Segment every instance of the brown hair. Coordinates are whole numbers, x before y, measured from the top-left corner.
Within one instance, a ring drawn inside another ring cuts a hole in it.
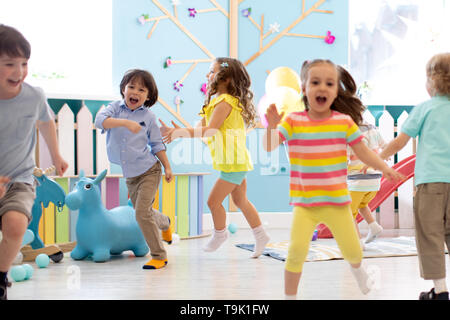
[[[333,63],[332,61],[323,59],[317,59],[312,61],[305,61],[302,66],[300,74],[303,89],[308,79],[309,70],[315,65],[323,63],[327,63],[335,67],[338,73],[338,92],[336,98],[331,106],[331,109],[350,116],[358,126],[362,124],[363,120],[362,114],[365,110],[365,107],[361,101],[356,95],[357,87],[353,78],[347,70],[340,66]],[[306,110],[308,110],[308,101],[305,94],[302,98],[305,105]]]
[[[200,114],[204,114],[204,110],[209,103],[210,103],[211,97],[217,93],[218,84],[224,82],[229,79],[228,85],[226,89],[227,93],[239,99],[240,105],[242,108],[242,115],[247,127],[255,127],[256,110],[253,101],[253,93],[250,89],[251,83],[250,77],[244,65],[238,59],[223,57],[218,57],[215,61],[219,66],[220,70],[216,75],[208,90],[204,105]]]
[[[0,55],[6,55],[10,57],[23,57],[29,60],[31,52],[31,47],[29,43],[25,38],[19,31],[12,27],[0,23]]]
[[[426,73],[428,80],[429,86],[433,89],[435,94],[442,95],[450,96],[450,53],[441,53],[433,56],[428,62],[426,66]]]
[[[144,106],[149,107],[153,106],[156,102],[158,98],[158,91],[156,83],[151,73],[147,71],[138,69],[131,69],[126,72],[121,81],[120,86],[120,92],[123,99],[124,97],[123,92],[127,84],[134,81],[140,81],[148,90],[148,100],[144,101]]]

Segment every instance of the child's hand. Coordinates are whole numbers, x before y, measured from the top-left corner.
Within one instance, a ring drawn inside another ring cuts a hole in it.
[[[277,109],[275,104],[269,104],[271,105],[267,108],[265,116],[268,123],[268,127],[267,128],[271,129],[275,129],[277,126],[281,121],[284,115],[284,112],[280,113],[278,113],[278,109]]]
[[[368,169],[371,168],[369,166],[365,165],[364,165],[360,171],[361,172],[364,174],[366,174]]]
[[[180,128],[174,121],[171,121],[173,126],[175,126],[173,128],[169,127],[160,119],[159,120],[162,126],[160,127],[160,131],[163,138],[163,142],[167,144],[171,142],[176,138],[173,134],[175,130],[175,129]]]
[[[388,169],[383,171],[383,175],[387,180],[392,181],[401,181],[406,179],[406,177],[400,173],[389,167],[388,168]]]
[[[171,168],[165,168],[165,178],[166,182],[170,183],[172,181],[173,177],[172,171]]]
[[[126,123],[126,128],[130,131],[135,134],[139,133],[141,129],[142,128],[140,124],[134,121],[130,120],[129,119]]]
[[[9,183],[10,179],[8,177],[0,176],[0,198],[2,198],[6,193],[6,184]]]
[[[58,156],[57,158],[53,160],[57,175],[62,176],[67,169],[69,165],[68,164],[61,156]]]

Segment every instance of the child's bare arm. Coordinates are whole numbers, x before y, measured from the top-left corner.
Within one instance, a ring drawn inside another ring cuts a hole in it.
[[[162,126],[160,128],[161,134],[163,137],[163,143],[169,143],[178,138],[197,138],[210,137],[217,133],[218,130],[231,112],[232,108],[227,102],[223,101],[216,105],[210,119],[208,126],[207,127],[204,118],[201,123],[203,125],[192,128],[182,128],[172,121],[172,125],[175,127],[170,127],[165,124],[162,120],[159,120]]]
[[[283,111],[280,115],[275,105],[276,104],[271,104],[266,112],[266,118],[268,125],[263,138],[263,146],[265,151],[270,152],[274,150],[283,142],[276,129],[284,115]]]
[[[398,136],[387,145],[379,155],[381,159],[387,159],[402,149],[408,142],[411,137],[401,132]]]
[[[403,180],[405,177],[391,168],[375,153],[371,150],[361,141],[352,146],[353,151],[360,160],[366,164],[382,172],[385,177],[389,180]]]
[[[49,150],[52,160],[54,166],[58,175],[62,176],[68,167],[68,163],[63,159],[60,153],[57,139],[56,128],[54,121],[50,120],[51,121],[37,121],[37,125],[40,132],[44,138]]]

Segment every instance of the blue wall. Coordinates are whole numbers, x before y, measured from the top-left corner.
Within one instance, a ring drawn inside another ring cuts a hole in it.
[[[174,90],[172,84],[183,76],[189,68],[190,64],[175,64],[166,69],[162,66],[169,55],[175,60],[198,59],[207,59],[207,55],[169,19],[160,20],[150,39],[146,38],[154,22],[141,25],[136,18],[143,14],[147,14],[151,17],[164,16],[161,10],[151,0],[133,0],[133,6],[128,1],[113,0],[113,83],[117,89],[123,73],[130,68],[141,68],[149,70],[155,77],[161,97],[175,110],[174,98],[178,95],[184,102],[180,108],[180,116],[193,126],[200,119],[198,113],[203,103],[204,95],[200,90],[201,84],[205,82],[210,63],[200,63],[188,76],[180,93]],[[318,9],[333,10],[334,14],[314,13],[309,16],[289,32],[293,33],[324,35],[329,29],[336,38],[335,44],[330,45],[319,39],[292,37],[284,37],[247,66],[252,79],[252,88],[255,94],[255,106],[264,94],[267,72],[279,66],[287,66],[298,72],[303,61],[307,59],[320,58],[328,58],[339,64],[348,64],[348,0],[328,0]],[[261,129],[255,129],[249,135],[249,146],[256,169],[248,174],[248,196],[259,211],[291,211],[288,194],[289,190],[288,162],[284,148],[280,148],[273,157],[279,157],[279,166],[271,166],[269,155],[262,150],[261,141],[263,133]],[[259,48],[259,32],[249,20],[241,14],[241,10],[251,6],[251,16],[259,24],[264,13],[264,32],[269,31],[269,24],[280,23],[280,31],[290,25],[301,13],[301,1],[283,0],[246,0],[239,6],[239,59],[246,62]],[[197,9],[205,9],[213,7],[210,1],[203,0],[181,2],[177,9],[180,23],[187,29],[215,56],[228,56],[228,20],[221,12],[198,13],[195,18],[189,17],[187,2]],[[168,154],[175,172],[201,171],[213,173],[205,178],[205,200],[218,175],[212,168],[208,149],[202,142],[185,139],[176,141],[168,146]],[[161,104],[157,103],[152,110],[158,117],[167,123],[175,119]],[[173,15],[173,7],[170,0],[159,0],[161,4]],[[218,0],[219,4],[228,11],[228,0]],[[274,33],[264,40],[265,45],[278,34]],[[306,10],[317,1],[306,0]]]

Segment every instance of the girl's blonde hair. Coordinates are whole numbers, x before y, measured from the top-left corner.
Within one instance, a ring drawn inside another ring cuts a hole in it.
[[[229,79],[229,81],[226,89],[227,93],[239,99],[240,105],[242,108],[242,116],[247,127],[255,127],[256,123],[255,119],[257,114],[253,102],[253,93],[250,89],[251,83],[250,77],[244,65],[237,59],[225,57],[218,57],[215,61],[218,65],[220,69],[209,86],[204,105],[200,114],[204,114],[205,107],[210,103],[211,97],[217,93],[218,85]]]
[[[308,79],[309,71],[313,66],[324,63],[327,63],[335,67],[338,73],[338,93],[336,98],[331,106],[331,109],[350,116],[358,126],[363,123],[363,119],[362,115],[365,110],[365,107],[361,101],[356,95],[357,87],[353,78],[347,70],[340,66],[333,63],[332,61],[323,59],[318,59],[310,61],[305,61],[302,66],[300,73],[300,76],[303,89],[304,88]],[[309,106],[306,94],[302,97],[306,110],[308,110]]]
[[[426,73],[428,81],[430,88],[434,90],[434,94],[450,96],[450,53],[441,53],[433,56],[428,62],[426,66]]]

